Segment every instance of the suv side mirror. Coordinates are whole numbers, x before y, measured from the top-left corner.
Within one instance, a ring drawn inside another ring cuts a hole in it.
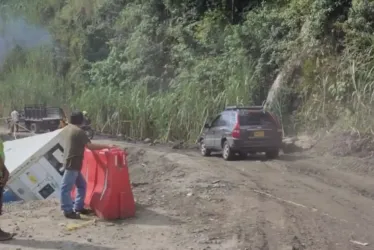
[[[204,128],[210,128],[210,126],[207,122],[204,126]]]

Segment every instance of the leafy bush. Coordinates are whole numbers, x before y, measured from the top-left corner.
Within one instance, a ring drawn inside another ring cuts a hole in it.
[[[13,9],[10,16],[14,19],[22,17],[37,25],[43,25],[53,37],[53,48],[47,47],[25,49],[9,53],[3,64],[1,82],[4,91],[0,93],[2,104],[10,108],[14,99],[21,100],[17,105],[32,102],[44,102],[64,105],[89,111],[97,128],[112,133],[121,133],[134,138],[154,137],[164,140],[195,140],[204,122],[226,105],[239,104],[262,104],[277,75],[281,72],[289,74],[284,80],[282,93],[275,107],[288,129],[313,129],[336,126],[363,131],[372,131],[371,111],[373,95],[372,56],[373,24],[373,3],[366,1],[298,0],[276,1],[207,1],[203,4],[197,1],[150,0],[146,1],[98,0],[93,1],[63,0],[27,1],[4,1],[0,6]]]

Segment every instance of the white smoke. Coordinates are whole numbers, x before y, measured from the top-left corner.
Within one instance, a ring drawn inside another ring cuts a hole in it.
[[[0,18],[0,64],[2,64],[8,53],[17,45],[23,48],[33,48],[41,45],[48,44],[52,42],[51,36],[47,30],[41,27],[27,23],[24,19],[20,18],[14,19],[6,18]]]

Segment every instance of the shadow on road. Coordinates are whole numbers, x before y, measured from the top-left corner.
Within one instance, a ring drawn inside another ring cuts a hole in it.
[[[16,238],[8,242],[2,242],[3,245],[13,246],[26,247],[30,248],[31,247],[37,249],[81,249],[92,250],[109,250],[114,249],[114,248],[102,246],[96,246],[89,244],[85,243],[81,243],[69,241],[58,241],[46,240],[24,239],[18,239]]]
[[[271,161],[271,160],[266,158],[265,154],[257,154],[253,155],[249,154],[248,156],[244,158],[240,157],[235,158],[233,161]],[[295,161],[299,160],[310,159],[311,157],[304,155],[286,154],[282,154],[284,155],[280,155],[277,159],[274,160],[287,161]],[[217,158],[221,158],[223,161],[222,155],[218,153],[214,154],[212,154],[212,157]]]
[[[0,138],[4,141],[9,141],[17,139],[25,138],[33,135],[32,133],[26,132],[20,132],[16,133],[16,139],[13,134],[9,134],[9,132],[5,130],[4,131],[0,130]]]
[[[311,157],[304,155],[298,155],[290,154],[286,154],[284,155],[280,155],[278,159],[278,160],[285,161],[291,161],[289,162],[294,161],[301,160],[310,159]]]
[[[176,225],[180,225],[184,223],[184,222],[176,218],[174,218],[170,216],[162,214],[151,209],[150,210],[150,206],[139,204],[137,202],[136,207],[136,213],[135,218],[128,218],[130,219],[112,221],[113,223],[118,224],[131,224],[146,225],[157,226]]]

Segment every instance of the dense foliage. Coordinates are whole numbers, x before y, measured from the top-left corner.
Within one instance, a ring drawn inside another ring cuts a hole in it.
[[[0,37],[10,37],[15,29],[21,30],[20,20],[27,20],[29,26],[22,32],[28,36],[9,50],[2,62],[0,100],[6,112],[13,105],[21,106],[26,103],[43,102],[88,110],[98,127],[114,133],[123,133],[131,137],[141,138],[150,137],[166,140],[181,139],[194,140],[199,132],[204,121],[222,107],[229,104],[262,104],[277,75],[282,72],[287,75],[277,110],[288,127],[296,126],[312,128],[342,125],[359,130],[370,130],[373,126],[371,111],[373,96],[373,61],[374,2],[361,0],[183,0],[35,0],[31,1],[11,0],[1,0],[0,4],[2,19],[0,23]],[[50,34],[43,39],[31,33],[43,28]]]

